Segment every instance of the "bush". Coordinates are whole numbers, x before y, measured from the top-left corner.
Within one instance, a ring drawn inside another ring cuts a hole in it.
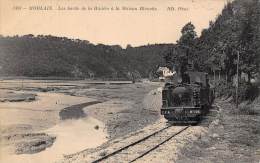
[[[258,86],[250,83],[248,83],[244,81],[243,81],[239,83],[238,96],[238,101],[240,101],[240,102],[248,100],[248,101],[252,101],[257,98],[259,94],[259,90]],[[236,97],[236,92],[234,88],[232,95],[233,93],[233,99],[237,98]]]
[[[227,84],[225,80],[220,80],[220,82],[219,80],[217,84],[216,82],[215,92],[216,91],[215,93],[216,97],[224,97],[228,98],[228,97],[232,96],[233,91],[234,87],[230,84],[229,83]]]
[[[258,113],[253,109],[253,105],[243,104],[245,105],[240,105],[239,108],[239,113],[243,115],[258,115]]]
[[[238,101],[240,101],[240,102],[248,100],[248,101],[252,101],[258,97],[259,95],[259,90],[258,85],[249,83],[244,81],[242,81],[239,83],[238,96]],[[232,96],[234,100],[235,98],[236,100],[236,87],[231,84],[233,83],[226,83],[223,79],[216,84],[216,89],[215,87],[216,93],[216,97],[224,97],[228,98]]]
[[[256,99],[259,95],[259,89],[258,85],[250,84],[247,89],[245,95],[246,93],[246,100],[248,100],[252,101]]]

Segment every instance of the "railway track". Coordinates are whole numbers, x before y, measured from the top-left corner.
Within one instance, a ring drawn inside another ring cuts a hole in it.
[[[104,156],[94,161],[91,163],[109,162],[109,163],[114,162],[127,162],[131,163],[136,161],[158,148],[161,145],[167,142],[174,137],[186,130],[190,126],[184,126],[179,129],[176,130],[171,127],[174,125],[169,125],[142,138],[126,146],[120,148],[111,153],[107,154]]]

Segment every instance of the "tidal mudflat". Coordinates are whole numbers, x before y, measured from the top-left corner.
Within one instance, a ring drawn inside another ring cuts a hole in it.
[[[15,162],[54,162],[63,158],[64,155],[68,155],[88,149],[96,148],[106,142],[129,133],[137,130],[155,122],[159,117],[159,109],[160,103],[152,104],[151,99],[159,95],[157,88],[160,87],[160,83],[141,83],[131,84],[128,82],[114,82],[116,83],[104,82],[68,81],[48,81],[26,80],[2,80],[0,83],[1,99],[5,99],[0,102],[1,135],[1,160]],[[20,100],[9,100],[16,98]]]

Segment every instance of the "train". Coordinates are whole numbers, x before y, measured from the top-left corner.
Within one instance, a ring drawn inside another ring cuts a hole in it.
[[[207,73],[204,72],[188,71],[182,75],[182,79],[177,82],[166,82],[162,90],[162,101],[161,114],[169,121],[183,123],[191,123],[189,124],[198,123],[202,118],[202,117],[208,113],[214,101],[215,96],[214,95],[214,88],[209,82],[209,77]]]

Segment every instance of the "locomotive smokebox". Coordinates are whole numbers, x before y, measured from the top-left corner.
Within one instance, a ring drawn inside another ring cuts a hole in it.
[[[191,98],[191,90],[186,87],[181,87],[182,86],[178,87],[173,88],[175,89],[170,89],[164,90],[163,95],[164,95],[168,98],[166,99],[164,100],[167,100],[167,105],[170,106],[186,106],[190,104]],[[168,100],[171,99],[173,100]]]
[[[190,91],[186,88],[184,87],[176,87],[176,88],[172,90],[172,94],[174,95],[178,95],[178,94],[182,95],[190,93],[188,92]]]

